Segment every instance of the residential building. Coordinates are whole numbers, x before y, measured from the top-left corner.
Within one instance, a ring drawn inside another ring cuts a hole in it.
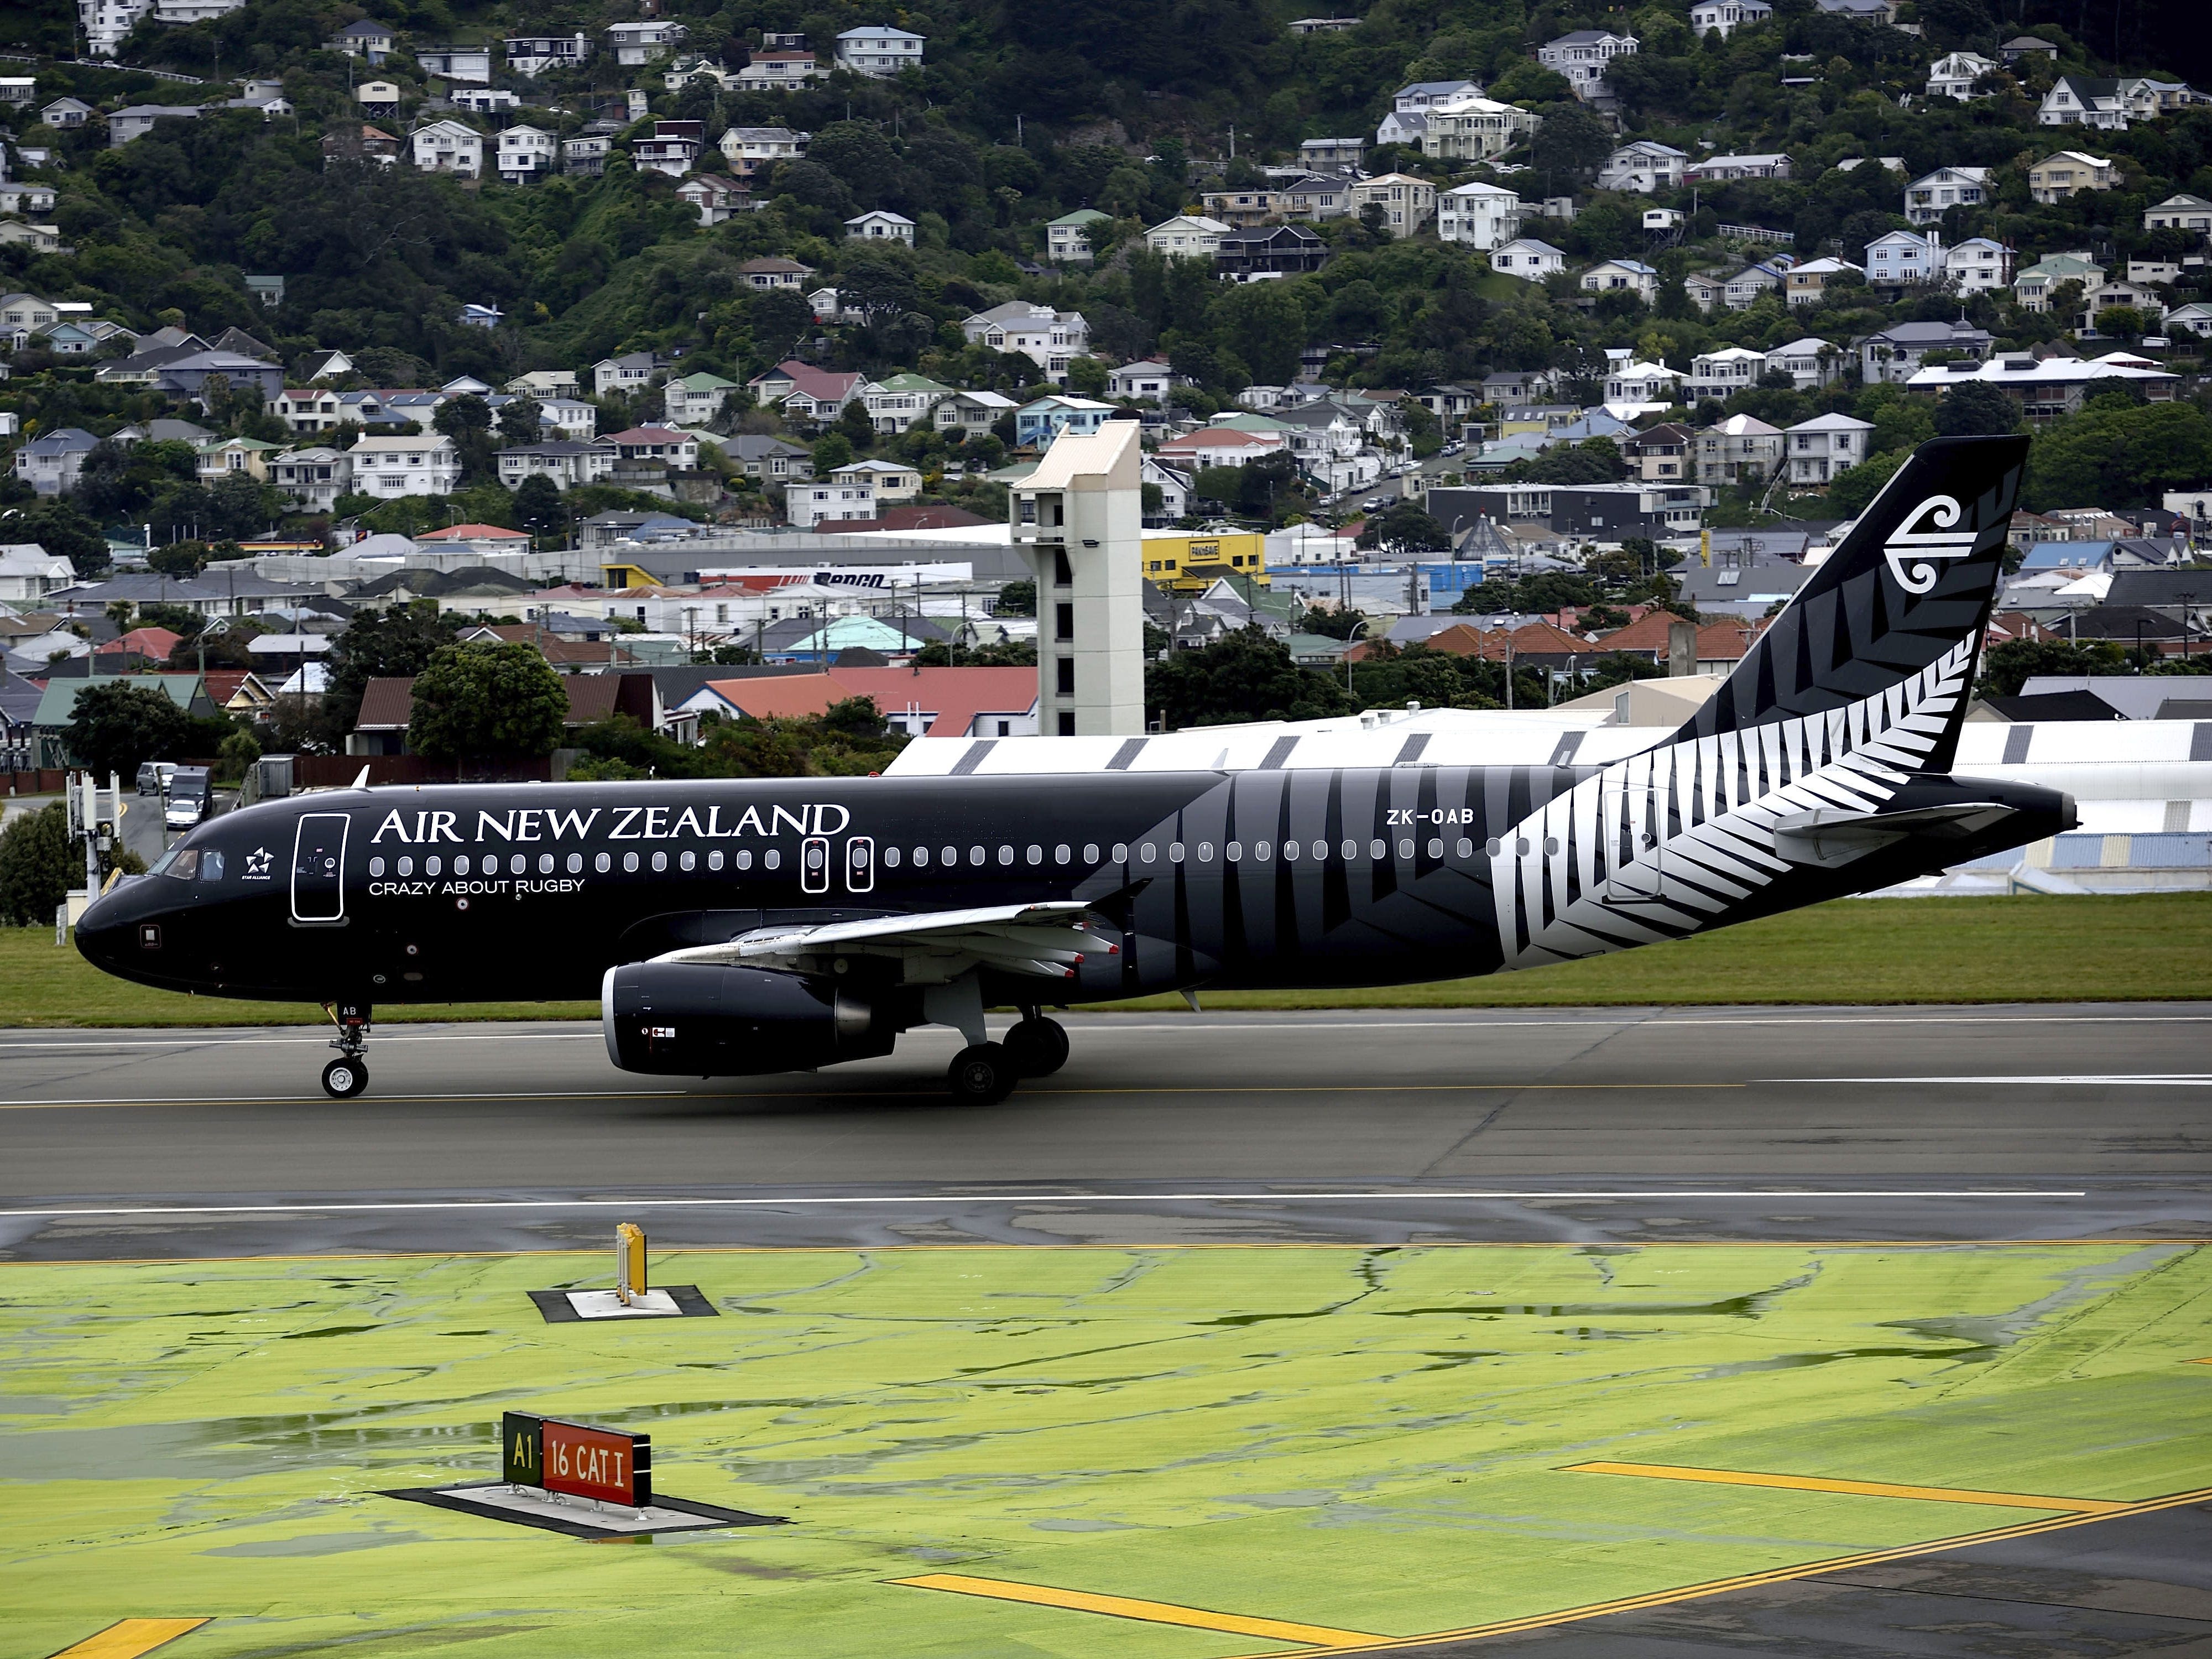
[[[313,386],[284,388],[270,405],[268,411],[295,433],[308,434],[333,430],[352,413],[343,402],[341,395],[327,387]]]
[[[1357,27],[1361,20],[1356,17],[1308,17],[1291,21],[1285,26],[1292,33],[1304,35],[1344,32]]]
[[[2039,357],[2031,354],[2002,354],[1983,362],[1948,362],[1920,369],[1906,384],[1914,392],[1936,396],[1954,386],[1968,382],[1995,386],[2014,400],[2028,421],[2043,424],[2077,412],[2087,397],[2117,386],[2136,391],[2149,401],[2171,401],[2176,397],[2180,380],[2148,359],[2120,351],[2088,361],[2063,356]]]
[[[742,386],[703,370],[687,375],[668,380],[662,387],[665,417],[672,425],[682,427],[706,425],[719,416],[734,395],[744,402]]]
[[[1492,269],[1528,281],[1536,281],[1565,270],[1565,254],[1555,246],[1534,238],[1517,238],[1492,250],[1489,258]]]
[[[198,445],[196,451],[196,476],[202,484],[210,484],[234,476],[246,476],[258,482],[268,482],[269,458],[283,450],[283,445],[241,437],[212,440]]]
[[[200,106],[185,106],[134,105],[112,112],[107,118],[108,148],[119,148],[149,131],[157,122],[167,119],[197,119],[202,112]]]
[[[1170,392],[1184,382],[1164,361],[1150,359],[1122,365],[1109,372],[1108,391],[1110,397],[1166,407]]]
[[[0,544],[0,601],[16,605],[40,599],[52,592],[76,585],[79,577],[72,562],[65,556],[47,554],[41,544],[35,543]]]
[[[632,353],[597,362],[592,368],[593,396],[604,396],[612,392],[633,396],[647,387],[659,364],[654,354],[648,352]]]
[[[869,520],[878,516],[872,479],[864,476],[839,481],[792,480],[785,489],[785,506],[787,520],[795,528],[811,529],[822,524],[850,520]]]
[[[1940,231],[1931,229],[1923,235],[1905,231],[1889,232],[1866,245],[1866,275],[1869,284],[1899,284],[1937,281],[1942,274],[1944,251]]]
[[[877,432],[900,434],[917,424],[927,423],[937,402],[952,394],[953,389],[918,373],[907,370],[864,386],[859,393]]]
[[[1052,394],[1020,407],[1015,413],[1015,441],[1018,446],[1045,447],[1063,433],[1093,434],[1116,410],[1113,404],[1068,395]]]
[[[373,66],[380,64],[392,50],[395,36],[390,26],[372,19],[364,19],[343,27],[328,43],[330,48],[351,56],[362,58]]]
[[[545,477],[562,489],[602,482],[612,473],[619,453],[612,442],[556,440],[534,445],[502,448],[496,454],[501,484],[512,491],[532,476]]]
[[[2049,310],[2051,297],[2059,285],[2069,281],[2080,283],[2085,290],[2103,282],[2107,270],[2087,250],[2051,254],[2017,274],[2013,285],[2014,299],[2027,312],[2041,313]]]
[[[1811,391],[1830,384],[1840,375],[1846,355],[1822,338],[1807,337],[1771,349],[1766,353],[1766,372],[1791,374],[1798,391]]]
[[[1569,486],[1521,483],[1431,489],[1427,506],[1431,515],[1446,525],[1462,520],[1472,526],[1486,515],[1494,522],[1540,521],[1559,533],[1616,544],[1633,536],[1655,539],[1698,534],[1710,492],[1686,480],[1681,483],[1636,482]]]
[[[317,447],[282,452],[270,458],[267,465],[268,480],[295,506],[309,512],[331,510],[339,497],[351,492],[353,460],[349,453],[326,447]]]
[[[1222,235],[1232,227],[1214,218],[1182,214],[1159,223],[1146,231],[1146,246],[1154,252],[1171,257],[1213,259]]]
[[[939,430],[967,433],[989,431],[1000,418],[1014,412],[1019,406],[1015,399],[994,392],[957,390],[949,396],[938,400],[931,414],[931,421]]]
[[[830,481],[842,484],[865,481],[871,485],[878,507],[915,499],[921,492],[923,478],[921,470],[910,463],[872,456],[832,470]]]
[[[1984,167],[1946,167],[1911,183],[1904,193],[1904,215],[1911,224],[1922,225],[1939,223],[1946,212],[1955,207],[1980,207],[1988,200],[1988,168]]]
[[[1937,59],[1929,68],[1926,85],[1928,97],[1946,96],[1962,100],[1973,97],[1976,82],[1998,68],[1996,61],[1964,50],[1952,52]]]
[[[1723,301],[1727,309],[1746,310],[1762,295],[1782,288],[1788,267],[1787,263],[1761,262],[1743,268],[1727,278],[1723,289]]]
[[[1605,381],[1605,402],[1612,405],[1669,404],[1678,401],[1682,377],[1679,372],[1664,364],[1632,361],[1610,365]]]
[[[679,179],[690,171],[705,145],[703,122],[696,120],[656,119],[652,135],[632,141],[632,160],[637,167],[658,171]]]
[[[539,397],[541,429],[550,435],[580,441],[589,441],[597,434],[598,410],[593,404],[576,397]]]
[[[580,32],[567,36],[517,36],[506,38],[502,45],[508,69],[526,77],[533,77],[548,69],[578,68],[591,57],[594,46],[586,35]]]
[[[921,66],[926,37],[886,25],[845,30],[836,37],[837,66],[872,78],[890,78],[903,70]]]
[[[1431,181],[1395,172],[1352,183],[1348,191],[1350,210],[1353,216],[1364,217],[1365,209],[1372,204],[1381,210],[1382,216],[1379,227],[1395,239],[1410,235],[1427,223],[1436,212],[1437,188]]]
[[[1348,179],[1358,177],[1367,150],[1367,142],[1358,137],[1313,138],[1303,141],[1298,147],[1297,165],[1311,172],[1324,174],[1334,173]]]
[[[416,61],[425,76],[457,82],[488,85],[491,79],[490,48],[485,45],[421,46],[413,51]]]
[[[2144,211],[2142,223],[2146,230],[2169,228],[2195,232],[2212,238],[2212,203],[2186,192],[2170,197]]]
[[[1089,325],[1079,313],[1059,313],[1049,306],[1017,300],[969,316],[960,325],[969,344],[980,343],[1001,353],[1027,355],[1055,384],[1064,380],[1068,362],[1089,351]]]
[[[1691,450],[1696,436],[1692,428],[1679,422],[1664,422],[1624,436],[1616,442],[1623,459],[1635,471],[1636,477],[1643,482],[1681,483],[1693,478],[1695,462]]]
[[[1954,245],[1945,251],[1943,270],[1946,279],[1962,292],[1984,292],[2009,287],[2013,279],[2014,256],[2012,249],[1988,237],[1972,237]]]
[[[1224,279],[1243,281],[1318,271],[1329,255],[1328,246],[1317,234],[1300,225],[1282,224],[1225,232],[1220,238],[1215,253],[1215,273]]]
[[[823,424],[836,418],[866,381],[860,373],[828,371],[795,360],[787,360],[753,377],[747,384],[760,404],[781,405],[793,417]]]
[[[264,404],[276,399],[283,390],[282,367],[231,351],[212,349],[191,354],[154,366],[152,383],[160,389],[178,396],[204,399],[209,380],[219,380],[235,392],[249,388],[258,391]]]
[[[1817,416],[1787,428],[1784,434],[1790,483],[1825,488],[1833,478],[1868,458],[1866,447],[1873,424],[1838,412]]]
[[[2116,308],[2132,310],[2145,320],[2154,321],[2164,315],[2165,302],[2152,291],[2131,283],[2110,279],[2085,291],[2076,325],[2081,332],[2097,332],[2101,313]]]
[[[871,210],[844,221],[847,240],[889,241],[911,248],[915,243],[915,222],[903,216],[886,210]]]
[[[356,89],[355,97],[365,114],[380,118],[398,118],[401,105],[401,89],[396,82],[379,79],[362,83]]]
[[[2113,161],[2077,151],[2063,150],[2032,165],[2027,173],[2031,198],[2038,204],[2053,204],[2081,191],[2109,191],[2120,182],[2118,169]]]
[[[1729,38],[1737,27],[1770,21],[1774,9],[1766,0],[1696,0],[1690,9],[1690,26],[1693,33],[1700,37],[1716,32],[1724,40]]]
[[[515,112],[520,106],[520,94],[507,89],[455,88],[449,94],[449,100],[454,107],[482,114],[503,115]]]
[[[153,10],[153,0],[81,0],[76,9],[83,27],[87,56],[113,58],[119,44],[129,35],[137,22]]]
[[[1786,154],[1719,155],[1685,167],[1683,183],[1711,184],[1752,179],[1787,179],[1791,177],[1793,162]]]
[[[699,440],[694,434],[659,425],[634,428],[597,441],[613,448],[617,465],[626,463],[690,471],[697,469]]]
[[[656,17],[647,21],[616,23],[605,30],[618,64],[628,66],[641,65],[673,53],[689,35],[685,24]]]
[[[1094,209],[1082,208],[1049,222],[1046,224],[1047,258],[1054,264],[1090,264],[1094,257],[1088,231],[1091,225],[1111,223],[1110,216]]]
[[[1715,270],[1688,272],[1682,279],[1685,294],[1702,313],[1710,314],[1725,301],[1727,276]]]
[[[793,480],[812,477],[811,453],[804,447],[770,434],[741,434],[722,442],[724,453],[748,477],[780,486]]]
[[[1687,394],[1693,400],[1711,398],[1723,400],[1741,391],[1753,387],[1767,370],[1766,355],[1753,349],[1729,346],[1692,356]]]
[[[2055,62],[2059,55],[2059,50],[2056,44],[2037,37],[2024,35],[2012,38],[2002,43],[1999,49],[2000,57],[2004,63],[2011,64],[2029,58],[2041,58],[2047,61]]]
[[[554,171],[557,142],[551,133],[526,124],[507,128],[497,136],[496,168],[502,181],[518,185],[549,175]]]
[[[89,432],[72,427],[38,434],[15,448],[10,468],[18,479],[29,484],[40,496],[56,496],[70,494],[76,489],[84,461],[99,441]]]
[[[1763,482],[1771,477],[1782,458],[1784,441],[1782,431],[1748,415],[1738,414],[1698,431],[1696,444],[1697,482],[1715,486]]]
[[[726,129],[718,143],[733,175],[740,180],[749,180],[772,169],[778,163],[803,158],[811,134],[781,127],[732,127]]]
[[[1656,295],[1657,272],[1653,267],[1632,259],[1604,260],[1583,273],[1577,285],[1584,292],[1598,294],[1631,290],[1648,305]]]
[[[1598,189],[1650,194],[1660,190],[1678,189],[1689,161],[1685,152],[1654,140],[1638,140],[1613,149],[1601,169],[1595,180]],[[1712,0],[1712,3],[1735,7],[1745,0]]]
[[[799,90],[813,82],[826,77],[827,71],[817,65],[812,52],[791,50],[755,52],[736,76],[741,90],[773,92]]]
[[[1532,137],[1541,121],[1534,113],[1476,95],[1467,95],[1431,106],[1423,113],[1425,127],[1418,138],[1423,155],[1432,158],[1470,162],[1494,159]]]
[[[750,191],[743,184],[712,173],[703,173],[685,179],[677,187],[677,197],[698,211],[701,226],[720,224],[751,209]]]
[[[685,56],[678,58],[661,77],[668,91],[679,91],[696,82],[709,82],[719,91],[732,90],[736,85],[738,77],[718,64],[697,57]]]
[[[91,106],[72,96],[64,96],[45,106],[40,112],[40,119],[41,125],[61,130],[73,129],[86,125],[94,112]]]
[[[386,499],[412,495],[445,495],[458,487],[460,471],[459,454],[451,438],[433,433],[400,437],[372,436],[361,438],[349,453],[354,470],[355,490]]]
[[[1419,148],[1427,130],[1426,114],[1419,112],[1393,111],[1384,116],[1377,128],[1376,143],[1382,145],[1410,145]]]
[[[1400,88],[1393,96],[1393,112],[1398,113],[1425,112],[1442,104],[1483,95],[1484,88],[1469,79],[1410,83]]]
[[[1857,342],[1864,382],[1903,384],[1919,368],[1925,356],[1931,351],[1955,352],[1977,362],[1987,357],[1993,341],[1988,331],[1963,322],[1910,322],[1896,323]]]
[[[1635,53],[1639,44],[1637,36],[1605,30],[1579,30],[1558,38],[1538,48],[1538,63],[1565,77],[1577,97],[1585,100],[1605,99],[1607,95],[1604,80],[1606,67],[1614,57]]]
[[[449,173],[471,177],[479,176],[483,167],[483,137],[472,129],[452,119],[440,119],[416,130],[410,138],[412,160],[417,168],[428,172]]]
[[[58,226],[27,223],[20,220],[0,220],[0,247],[21,247],[34,253],[57,253],[70,251],[64,247]]]
[[[2044,97],[2037,115],[2039,124],[2046,125],[2079,125],[2110,131],[2126,131],[2133,120],[2152,119],[2203,99],[2183,83],[2161,82],[2143,76],[2113,79],[2068,76],[2059,77]]]
[[[1484,250],[1496,249],[1517,236],[1522,216],[1522,204],[1515,191],[1487,182],[1473,182],[1442,192],[1437,197],[1437,234],[1441,240]]]
[[[816,274],[817,269],[778,255],[749,259],[738,265],[738,274],[748,285],[756,289],[803,289],[807,280]]]

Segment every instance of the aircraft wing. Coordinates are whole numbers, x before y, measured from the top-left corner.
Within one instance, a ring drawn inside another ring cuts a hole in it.
[[[898,961],[903,983],[943,983],[975,967],[1051,979],[1072,979],[1086,953],[1118,954],[1119,947],[1087,932],[1090,907],[1082,902],[1056,901],[871,918],[860,921],[757,929],[721,945],[683,949],[654,959],[667,963],[745,964],[805,972],[827,971],[838,957],[865,957]]]

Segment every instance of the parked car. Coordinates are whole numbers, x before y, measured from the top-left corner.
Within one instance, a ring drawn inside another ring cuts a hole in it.
[[[173,767],[165,813],[166,825],[172,830],[188,830],[199,823],[207,814],[212,800],[211,775],[206,767]]]
[[[176,763],[150,760],[143,763],[137,774],[136,781],[137,793],[142,796],[160,794],[179,769]]]

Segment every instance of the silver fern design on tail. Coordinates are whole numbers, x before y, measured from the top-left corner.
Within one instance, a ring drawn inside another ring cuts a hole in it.
[[[1942,568],[1935,561],[1960,560],[1973,551],[1977,533],[1972,526],[1956,530],[1964,512],[1959,501],[1946,494],[1924,500],[1909,514],[1885,545],[1884,557],[1893,577],[1907,593],[1923,596],[1934,589]],[[1929,521],[1939,527],[1933,530],[1915,528]]]
[[[1924,769],[1967,696],[1977,641],[1970,636],[1926,668],[1875,695],[1832,710],[1667,744],[1607,767],[1528,816],[1501,840],[1490,864],[1504,968],[1529,968],[1688,935],[1726,920],[1754,893],[1806,861],[1781,843],[1808,813],[1875,813]]]

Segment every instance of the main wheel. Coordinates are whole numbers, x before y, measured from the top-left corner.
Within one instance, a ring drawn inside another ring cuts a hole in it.
[[[335,1098],[346,1099],[358,1096],[367,1087],[368,1075],[365,1065],[359,1058],[342,1057],[330,1061],[322,1073],[322,1084],[327,1092]]]
[[[1070,1054],[1070,1042],[1065,1029],[1055,1021],[1041,1017],[1019,1020],[1006,1034],[1004,1045],[1023,1077],[1042,1077],[1054,1073],[1065,1064]]]
[[[987,1104],[998,1103],[1010,1094],[1018,1079],[1018,1070],[1008,1051],[1001,1045],[988,1042],[964,1048],[954,1060],[948,1072],[948,1083],[954,1098],[964,1103]]]

